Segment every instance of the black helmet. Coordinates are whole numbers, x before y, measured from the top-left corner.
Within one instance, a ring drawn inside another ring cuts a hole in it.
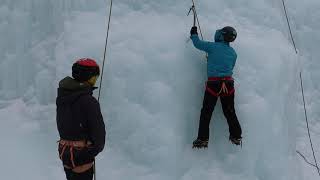
[[[231,26],[227,26],[223,28],[222,27],[221,31],[223,35],[225,41],[228,42],[232,42],[236,39],[237,35],[237,34],[236,30],[232,27]]]

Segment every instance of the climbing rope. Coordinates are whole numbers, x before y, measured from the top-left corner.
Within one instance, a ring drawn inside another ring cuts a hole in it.
[[[302,97],[303,101],[305,118],[306,123],[307,127],[308,135],[312,152],[313,153],[313,157],[315,162],[315,164],[310,163],[305,157],[303,154],[298,151],[296,151],[305,161],[307,163],[312,166],[316,168],[319,175],[320,177],[320,171],[315,154],[315,153],[314,149],[310,132],[309,124],[308,119],[306,107],[305,97],[304,93],[304,89],[302,75],[302,71],[300,71],[299,78],[300,76],[300,81]],[[286,5],[284,1],[285,0],[282,0],[282,3],[284,11],[286,18],[287,23],[289,31],[293,46],[297,55],[298,55],[298,51],[296,46],[292,32],[291,27],[288,16]]]
[[[311,166],[312,166],[318,169],[319,168],[315,165],[309,162],[305,156],[299,151],[295,151],[304,159],[305,162]]]
[[[99,87],[98,100],[99,102],[100,100],[100,98],[102,86],[103,79],[104,69],[106,58],[106,54],[108,43],[109,34],[110,26],[112,11],[113,0],[110,0],[110,4],[109,15],[107,29],[107,33],[105,41],[104,53],[103,58],[103,62],[101,74]]]
[[[312,153],[313,153],[313,157],[315,162],[315,166],[317,169],[319,175],[320,177],[320,172],[319,167],[317,163],[317,159],[316,158],[314,149],[311,137],[309,125],[307,113],[306,108],[305,98],[303,84],[302,78],[302,74],[300,71],[300,77],[301,87],[303,100],[304,108],[305,117],[308,133],[308,135],[311,147]]]
[[[293,46],[295,50],[296,54],[298,54],[298,53],[295,42],[293,36],[290,23],[289,22],[288,15],[287,14],[287,10],[284,0],[282,0],[283,7],[287,23],[290,35],[293,45]]]
[[[101,91],[102,87],[103,78],[105,62],[106,62],[106,54],[108,43],[109,34],[110,26],[112,11],[113,0],[110,0],[109,16],[108,21],[107,29],[107,33],[105,41],[104,53],[103,58],[103,62],[101,74],[99,88],[98,98],[98,102],[100,102]],[[96,180],[96,163],[94,158],[93,171],[94,171],[93,175],[94,173],[94,180]]]

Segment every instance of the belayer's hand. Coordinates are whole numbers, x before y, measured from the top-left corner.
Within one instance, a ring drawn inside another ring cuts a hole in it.
[[[196,26],[193,26],[191,29],[190,33],[191,35],[196,34],[198,35],[197,28]]]

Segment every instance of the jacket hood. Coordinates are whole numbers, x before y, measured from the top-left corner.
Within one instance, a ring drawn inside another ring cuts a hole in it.
[[[91,88],[89,87],[91,86],[85,83],[79,82],[72,78],[68,76],[69,77],[66,77],[59,82],[59,88],[60,88],[71,91],[75,91],[79,90]]]
[[[82,95],[84,94],[88,94],[92,95],[94,88],[89,85],[85,83],[79,82],[74,79],[70,77],[66,77],[59,82],[58,94],[56,102],[58,104],[72,103],[76,100]]]
[[[214,37],[214,41],[217,42],[222,42],[228,44],[230,44],[224,40],[224,35],[223,37],[222,31],[223,30],[219,29],[217,30],[216,31]]]

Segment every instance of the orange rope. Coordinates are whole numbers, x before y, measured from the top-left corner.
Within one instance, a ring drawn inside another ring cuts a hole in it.
[[[60,155],[59,156],[62,161],[62,157],[65,151],[66,147],[66,145],[63,145],[62,151]]]
[[[72,145],[70,148],[70,158],[73,168],[75,168],[76,167],[74,161],[73,147]]]

